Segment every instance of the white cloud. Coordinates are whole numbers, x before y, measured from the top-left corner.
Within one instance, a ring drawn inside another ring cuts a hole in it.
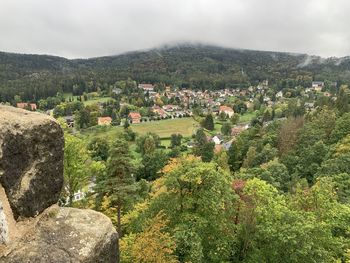
[[[186,41],[202,42],[240,48],[306,53],[325,56],[344,56],[350,54],[350,47],[347,43],[350,37],[350,33],[347,29],[350,19],[346,12],[350,7],[350,2],[345,0],[229,0],[88,0],[0,0],[0,50],[24,53],[43,53],[71,57],[87,57],[118,54],[127,51],[154,47],[166,43]]]

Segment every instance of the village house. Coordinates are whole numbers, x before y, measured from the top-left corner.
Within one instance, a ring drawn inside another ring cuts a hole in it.
[[[165,112],[165,110],[158,106],[153,106],[153,107],[152,111],[154,112],[156,116],[158,116],[162,118],[165,118],[169,115]]]
[[[112,121],[112,118],[110,117],[99,117],[98,120],[98,125],[110,125]]]
[[[37,109],[37,105],[34,103],[26,103],[20,102],[22,103],[17,103],[17,108],[26,109],[28,109],[32,111],[36,111]]]
[[[222,144],[222,148],[227,151],[228,151],[231,146],[233,142],[233,140],[231,140]]]
[[[320,92],[324,87],[324,82],[320,81],[313,81],[312,84],[312,89],[313,89],[318,92]]]
[[[221,106],[220,106],[219,110],[219,114],[223,112],[229,116],[231,118],[234,114],[234,112],[232,108],[227,106],[223,106],[225,105]]]
[[[147,92],[153,92],[154,90],[154,86],[151,84],[144,84],[142,83],[138,85],[138,88],[144,90],[145,92],[149,91]]]
[[[165,105],[162,107],[165,111],[170,112],[172,112],[179,109],[179,106],[175,105],[172,105],[168,104],[170,105]]]
[[[276,98],[282,98],[283,97],[283,93],[284,92],[280,91],[276,93]]]
[[[112,93],[114,93],[116,95],[118,95],[122,93],[122,90],[119,88],[114,88],[112,89]]]
[[[214,145],[218,145],[222,143],[223,141],[223,139],[221,135],[215,135],[211,140],[216,144]]]
[[[130,123],[136,124],[141,122],[141,117],[140,113],[136,112],[130,112],[128,116],[128,119]]]

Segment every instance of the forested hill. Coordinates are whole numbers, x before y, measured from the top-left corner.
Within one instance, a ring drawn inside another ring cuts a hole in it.
[[[271,84],[277,85],[285,79],[301,85],[307,85],[314,79],[320,80],[341,81],[345,82],[350,81],[350,75],[349,71],[350,59],[346,58],[339,59],[335,58],[325,59],[304,54],[295,54],[276,52],[243,50],[201,45],[180,45],[178,46],[166,47],[144,51],[132,52],[116,56],[70,60],[54,56],[40,55],[25,55],[0,52],[0,101],[11,101],[15,95],[20,95],[23,100],[37,100],[41,98],[54,95],[58,92],[72,92],[77,93],[93,91],[99,88],[103,90],[109,89],[116,81],[130,78],[139,82],[161,83],[185,87],[213,89],[238,86],[242,87],[257,83],[267,78]]]

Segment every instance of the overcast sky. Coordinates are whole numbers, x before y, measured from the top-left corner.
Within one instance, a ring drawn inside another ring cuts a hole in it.
[[[155,47],[164,44],[189,41],[214,44],[227,47],[305,53],[324,56],[343,56],[350,55],[350,31],[348,27],[350,23],[350,1],[344,0],[156,0],[0,0],[0,50],[4,51],[24,53],[50,54],[73,58],[120,54],[122,52]]]

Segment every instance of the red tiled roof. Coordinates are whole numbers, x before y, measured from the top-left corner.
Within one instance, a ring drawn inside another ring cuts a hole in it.
[[[233,109],[231,107],[225,106],[220,106],[220,110],[218,111],[222,112],[221,111],[225,112],[228,111],[232,111],[233,113]]]
[[[25,109],[26,108],[29,106],[32,111],[36,110],[37,109],[37,105],[34,103],[29,103],[31,104],[25,103],[21,102],[23,103],[17,103],[17,108]]]
[[[99,125],[104,124],[110,124],[112,120],[112,118],[110,117],[99,117],[98,119],[98,123]]]
[[[128,116],[130,117],[128,118],[136,119],[141,118],[141,117],[140,113],[136,112],[130,112]]]

